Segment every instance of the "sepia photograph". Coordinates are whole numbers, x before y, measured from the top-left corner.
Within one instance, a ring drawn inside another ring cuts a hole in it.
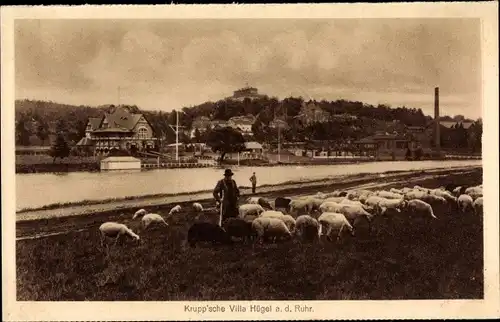
[[[94,320],[108,319],[97,314],[108,307],[125,312],[144,302],[167,302],[178,306],[170,317],[159,307],[133,313],[145,320],[155,310],[162,319],[331,318],[336,306],[356,301],[378,301],[370,317],[387,316],[400,300],[424,300],[465,306],[469,300],[476,308],[463,316],[499,316],[498,293],[498,27],[497,4],[479,3],[477,16],[463,4],[447,15],[443,4],[432,14],[432,4],[409,4],[389,15],[391,4],[372,5],[314,5],[236,6],[170,6],[133,8],[104,6],[10,8],[2,11],[2,225],[4,280],[3,296],[13,305],[30,305],[3,320],[36,320],[37,312],[59,302],[101,303]],[[60,306],[58,313],[74,316],[68,306]],[[347,310],[360,312],[360,302]],[[316,301],[326,302],[322,309],[314,307]],[[427,313],[438,314],[439,304]]]

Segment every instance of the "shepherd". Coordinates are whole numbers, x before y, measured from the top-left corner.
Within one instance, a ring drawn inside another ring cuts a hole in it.
[[[253,174],[250,178],[250,181],[252,185],[252,193],[254,194],[256,193],[256,189],[257,179],[254,171]]]
[[[224,173],[224,178],[218,181],[215,188],[214,187],[213,195],[217,203],[217,206],[220,206],[220,216],[219,225],[222,225],[223,220],[232,217],[238,217],[238,199],[240,196],[240,192],[235,181],[232,177],[234,173],[230,169],[226,169]]]

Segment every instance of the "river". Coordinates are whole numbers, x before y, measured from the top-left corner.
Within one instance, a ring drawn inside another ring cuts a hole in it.
[[[223,170],[212,168],[202,168],[198,169],[166,169],[126,172],[75,172],[59,174],[54,173],[16,174],[16,211],[25,208],[35,208],[56,203],[78,202],[84,200],[101,200],[111,198],[121,198],[129,196],[139,196],[165,193],[166,194],[207,190],[213,189],[218,179],[222,178]],[[414,161],[380,162],[352,164],[304,166],[246,167],[233,168],[234,178],[239,186],[250,186],[249,178],[255,170],[259,185],[270,184],[277,184],[289,181],[298,181],[328,178],[340,175],[346,175],[362,173],[378,173],[390,171],[402,171],[461,166],[475,166],[483,164],[481,160],[459,160],[455,161]]]

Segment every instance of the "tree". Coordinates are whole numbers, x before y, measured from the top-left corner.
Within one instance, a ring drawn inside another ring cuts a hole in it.
[[[222,128],[215,129],[209,132],[207,136],[207,145],[211,148],[213,152],[217,152],[220,153],[219,163],[223,161],[224,157],[227,153],[232,153],[239,152],[243,151],[245,147],[244,145],[245,141],[242,134],[234,129],[230,127],[226,127]]]
[[[49,137],[49,133],[48,126],[44,121],[40,121],[37,128],[37,132],[36,134],[38,138],[42,141],[42,146],[48,138]]]
[[[53,157],[53,163],[58,158],[62,159],[68,157],[70,153],[70,148],[65,139],[62,133],[58,133],[54,144],[49,152],[49,155]]]
[[[201,134],[198,128],[196,128],[194,132],[194,142],[198,142],[197,143],[203,142],[201,140]]]
[[[16,144],[19,145],[26,146],[30,145],[30,134],[31,134],[28,128],[26,123],[26,119],[24,117],[20,117],[16,124]]]

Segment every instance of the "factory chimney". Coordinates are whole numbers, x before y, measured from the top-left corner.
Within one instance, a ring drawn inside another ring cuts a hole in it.
[[[440,151],[440,126],[439,105],[439,87],[435,87],[434,98],[434,113],[435,133],[435,146],[438,152],[439,151]]]

